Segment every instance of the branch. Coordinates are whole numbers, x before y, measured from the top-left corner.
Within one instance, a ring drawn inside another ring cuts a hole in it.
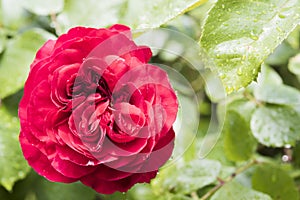
[[[224,180],[218,179],[219,181],[219,183],[205,194],[206,195],[202,196],[200,200],[206,200],[225,184],[231,181],[239,174],[243,172],[251,167],[256,164],[258,164],[258,161],[254,160],[252,160],[252,161],[241,167],[237,169],[237,170]]]

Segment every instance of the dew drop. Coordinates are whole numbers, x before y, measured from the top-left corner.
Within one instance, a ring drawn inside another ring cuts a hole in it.
[[[221,79],[225,79],[226,78],[226,74],[220,73],[219,76]]]
[[[239,69],[238,67],[237,74],[239,76],[241,76],[243,72],[241,66]]]
[[[227,93],[232,93],[234,90],[234,88],[230,86],[226,86],[226,89]]]
[[[94,161],[89,160],[87,164],[85,165],[90,166],[94,166],[95,165]]]
[[[223,4],[221,5],[224,10],[225,6],[225,5]]]
[[[240,11],[236,11],[236,14],[240,15],[242,13]]]
[[[276,30],[280,31],[278,32],[283,32],[283,31],[280,27],[276,27]]]
[[[250,38],[254,40],[258,40],[258,37],[252,32],[254,31],[251,31],[250,36]]]
[[[278,14],[279,18],[283,18],[282,19],[286,18],[286,16],[284,14],[280,13]]]

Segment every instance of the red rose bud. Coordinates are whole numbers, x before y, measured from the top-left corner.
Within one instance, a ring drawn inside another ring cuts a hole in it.
[[[158,168],[162,166],[170,157],[174,146],[174,133],[172,126],[175,120],[178,108],[178,103],[175,93],[170,84],[166,72],[158,67],[147,63],[152,55],[151,51],[148,47],[136,45],[132,40],[129,27],[121,25],[115,25],[107,29],[100,29],[77,27],[62,35],[56,40],[50,40],[38,51],[35,59],[30,68],[30,72],[24,88],[24,94],[19,107],[19,114],[21,125],[20,142],[24,156],[37,173],[52,181],[68,183],[74,182],[79,180],[86,185],[91,187],[100,193],[109,194],[117,191],[124,192],[137,183],[149,182],[156,176]]]

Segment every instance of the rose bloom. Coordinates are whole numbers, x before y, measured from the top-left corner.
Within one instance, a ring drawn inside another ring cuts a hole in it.
[[[107,29],[99,29],[79,27],[72,28],[68,33],[62,35],[56,40],[50,40],[45,43],[38,52],[30,68],[30,72],[24,88],[24,94],[19,106],[19,114],[21,126],[20,139],[21,147],[25,158],[37,173],[51,181],[69,183],[79,181],[100,193],[108,194],[118,191],[124,192],[137,183],[149,182],[156,176],[158,168],[162,166],[170,157],[174,146],[174,133],[172,126],[175,120],[178,108],[178,103],[175,93],[170,84],[166,72],[159,68],[148,63],[152,55],[151,50],[145,46],[137,46],[132,40],[129,27],[121,25],[115,25]]]

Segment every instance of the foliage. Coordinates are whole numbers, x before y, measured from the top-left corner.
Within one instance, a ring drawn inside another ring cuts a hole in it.
[[[147,199],[169,200],[228,199],[299,200],[300,176],[300,38],[300,1],[296,0],[261,0],[251,1],[206,0],[168,1],[113,0],[100,2],[95,0],[78,1],[74,0],[0,0],[0,183],[0,199],[16,200],[21,199],[33,200],[46,199],[72,199],[103,200],[126,199],[130,200]],[[138,184],[125,194],[100,195],[79,183],[69,184],[52,183],[32,172],[23,157],[18,143],[19,123],[17,117],[17,108],[30,65],[38,48],[47,40],[65,32],[71,27],[79,25],[98,27],[105,27],[115,23],[123,23],[135,29],[164,27],[184,34],[198,43],[196,51],[189,43],[181,42],[181,36],[171,31],[158,38],[150,38],[161,47],[154,50],[153,62],[170,66],[181,75],[177,76],[168,71],[173,85],[177,92],[180,103],[180,110],[175,127],[177,135],[172,159],[161,169],[157,177],[149,184]],[[203,65],[216,72],[217,76],[205,70]],[[184,77],[188,84],[177,80],[180,76]],[[219,77],[222,84],[217,84]],[[224,87],[227,92],[224,96]]]

